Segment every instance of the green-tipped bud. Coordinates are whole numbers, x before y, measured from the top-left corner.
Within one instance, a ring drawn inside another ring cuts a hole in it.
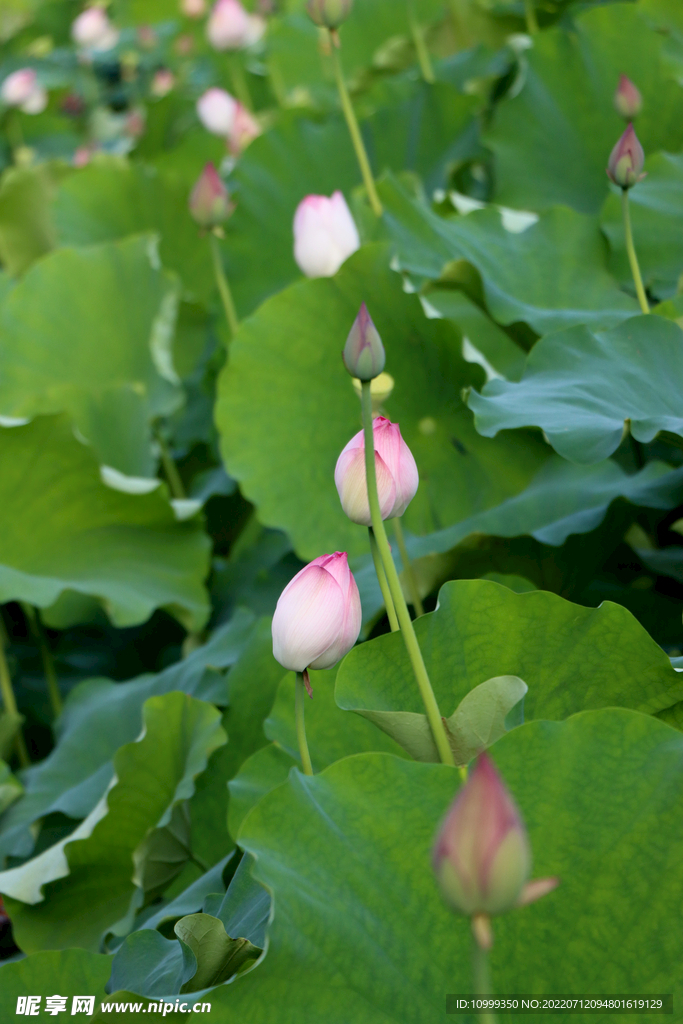
[[[314,24],[334,30],[348,18],[353,4],[353,0],[308,0],[307,11]]]
[[[190,196],[189,203],[190,212],[195,221],[203,228],[215,228],[224,223],[233,210],[228,191],[212,163],[207,163],[195,185]]]
[[[643,172],[644,160],[644,151],[636,135],[633,125],[629,124],[621,137],[612,150],[607,167],[607,173],[611,180],[623,189],[628,189],[632,187],[646,176]]]
[[[379,334],[369,314],[364,302],[349,334],[342,356],[345,367],[351,376],[365,382],[372,380],[381,374],[384,368],[386,359],[385,351]]]
[[[638,115],[642,108],[642,97],[640,92],[636,86],[623,73],[620,77],[618,86],[614,96],[614,104],[617,111],[625,120],[630,121],[634,120]]]

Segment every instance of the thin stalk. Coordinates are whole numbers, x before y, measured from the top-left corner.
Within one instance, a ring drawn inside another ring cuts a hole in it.
[[[539,32],[539,27],[536,13],[534,0],[525,0],[525,16],[528,35],[533,35]]]
[[[305,700],[305,689],[303,677],[303,673],[297,672],[296,677],[295,702],[295,716],[297,740],[304,774],[312,776],[314,774],[306,737],[304,704]]]
[[[484,949],[474,937],[473,939],[472,955],[473,965],[474,995],[483,997],[492,996],[488,950]],[[496,1024],[495,1014],[489,1010],[480,1010],[479,1015],[480,1024]]]
[[[422,76],[425,82],[432,84],[436,81],[429,52],[427,47],[423,28],[416,16],[414,0],[408,0],[408,17],[410,29],[414,44]]]
[[[631,221],[628,189],[622,189],[622,207],[625,238],[628,257],[638,299],[643,314],[649,314],[650,310],[643,283],[633,238]]]
[[[409,557],[406,545],[400,517],[396,517],[393,521],[394,529],[398,547],[410,594],[416,617],[421,617],[424,613],[424,608],[419,593],[417,582],[412,564]]]
[[[379,551],[372,527],[368,528],[370,546],[376,573],[382,594],[392,633],[400,629],[391,594]]]
[[[373,529],[384,567],[400,627],[421,695],[437,749],[442,762],[454,766],[454,760],[443,722],[416,636],[393,559],[379,505],[376,474],[372,412],[371,386],[369,381],[362,383],[362,415],[364,432],[365,460],[368,496]]]
[[[284,78],[278,61],[275,57],[271,55],[268,61],[268,71],[271,87],[277,103],[282,108],[286,107],[287,103],[287,91]]]
[[[235,94],[240,103],[250,111],[253,111],[253,102],[247,79],[245,73],[241,60],[238,56],[233,55],[230,60],[230,69],[232,84]]]
[[[10,674],[5,652],[5,646],[6,640],[4,628],[0,623],[0,694],[6,712],[15,716],[19,714],[14,693]],[[20,727],[15,740],[19,761],[22,767],[27,767],[31,764],[21,729]]]
[[[330,36],[331,52],[336,82],[342,107],[368,196],[373,211],[377,217],[382,217],[383,208],[379,197],[358,122],[355,113],[344,77],[338,47],[338,36],[335,30],[330,30]]]
[[[215,276],[229,328],[233,339],[237,332],[239,323],[232,295],[222,262],[218,237],[212,232],[210,236],[210,240]]]
[[[184,499],[186,495],[185,489],[181,478],[174,460],[160,432],[156,430],[156,439],[159,446],[162,464],[172,495],[174,499]]]
[[[55,718],[59,717],[63,707],[53,657],[42,626],[38,609],[27,603],[22,603],[22,607],[29,623],[30,628],[39,646],[52,711]]]

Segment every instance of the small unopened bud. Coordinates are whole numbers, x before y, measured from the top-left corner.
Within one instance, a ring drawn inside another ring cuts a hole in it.
[[[308,0],[307,11],[314,24],[334,30],[348,18],[353,4],[353,0]]]
[[[481,917],[499,914],[543,896],[559,883],[556,879],[540,880],[527,884],[531,863],[531,851],[525,826],[518,809],[488,755],[480,755],[447,815],[440,830],[433,853],[433,867],[444,898],[455,910],[481,921]]]
[[[195,221],[203,228],[213,228],[218,226],[226,220],[232,211],[232,207],[228,191],[212,163],[207,163],[195,185],[190,196],[189,203],[190,212]]]
[[[617,111],[624,119],[630,122],[636,118],[642,109],[642,97],[640,92],[636,86],[623,73],[620,77],[618,86],[614,96],[614,104]]]
[[[611,180],[623,189],[628,189],[632,187],[646,176],[643,172],[644,160],[644,151],[636,135],[633,125],[629,124],[612,151],[608,162],[607,173]]]
[[[366,382],[378,376],[384,369],[386,357],[381,338],[369,314],[364,302],[349,333],[342,356],[345,367],[352,376]]]

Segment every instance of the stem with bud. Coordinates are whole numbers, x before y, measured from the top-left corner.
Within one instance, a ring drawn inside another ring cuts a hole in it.
[[[414,569],[409,557],[406,545],[400,516],[393,519],[394,531],[411,599],[415,613],[415,617],[421,617],[424,613],[424,609],[420,596]]]
[[[227,278],[223,267],[217,233],[213,230],[210,234],[210,240],[215,276],[229,328],[233,339],[236,334],[239,326],[236,310]]]
[[[407,0],[408,4],[408,17],[409,25],[414,44],[422,76],[425,82],[432,84],[436,81],[428,49],[426,45],[424,31],[416,15],[414,0]]]
[[[295,717],[297,740],[304,774],[312,776],[314,774],[306,737],[304,701],[305,701],[305,687],[303,673],[297,671],[296,675],[295,704]]]
[[[453,755],[405,600],[396,568],[393,559],[380,509],[376,473],[372,410],[371,381],[362,381],[362,412],[367,490],[373,530],[384,568],[399,624],[422,698],[435,743],[442,763],[454,766]]]
[[[344,77],[339,51],[339,37],[336,29],[329,30],[331,52],[336,83],[343,111],[354,147],[369,200],[374,213],[378,217],[382,217],[383,209],[376,187],[370,164],[355,113]]]
[[[372,527],[368,528],[370,546],[375,570],[382,594],[392,633],[400,629],[398,621],[385,571],[384,570],[379,551]]]
[[[634,243],[631,221],[628,188],[622,188],[622,210],[626,247],[637,296],[643,314],[649,314],[650,310],[643,283]]]

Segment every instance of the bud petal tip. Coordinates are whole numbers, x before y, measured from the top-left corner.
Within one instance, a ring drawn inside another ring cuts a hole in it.
[[[369,381],[379,376],[384,369],[386,358],[385,352],[380,336],[368,311],[364,301],[349,333],[342,356],[345,367],[351,376],[365,382]]]
[[[227,188],[223,183],[216,169],[212,163],[207,163],[204,168],[191,193],[189,201],[189,210],[194,220],[203,228],[216,228],[228,218],[233,209]]]
[[[606,171],[609,177],[614,183],[623,189],[628,189],[632,187],[644,178],[643,167],[645,158],[643,148],[638,139],[632,124],[630,123],[612,150]]]
[[[628,77],[622,74],[620,77],[619,83],[614,95],[614,105],[618,113],[626,120],[630,122],[636,118],[642,109],[642,97],[640,91]]]

